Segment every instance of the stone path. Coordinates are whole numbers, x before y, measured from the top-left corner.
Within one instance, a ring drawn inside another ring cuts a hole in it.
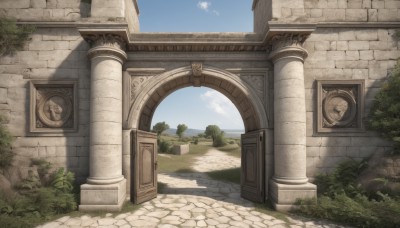
[[[240,197],[240,186],[232,183],[226,183],[210,179],[206,174],[200,173],[165,173],[158,175],[158,181],[165,184],[165,186],[157,198],[143,204],[141,208],[135,211],[127,213],[113,215],[108,213],[106,217],[91,217],[87,215],[75,218],[67,216],[39,227],[45,228],[66,227],[119,227],[123,228],[134,227],[243,227],[273,227],[275,228],[284,227],[298,228],[303,227],[341,227],[321,221],[313,221],[302,218],[298,218],[287,216],[284,220],[276,218],[270,215],[262,213],[257,210],[252,202],[245,200]],[[196,164],[193,168],[207,171],[237,167],[237,163],[239,159],[226,155],[226,153],[214,150],[210,150],[206,155],[197,160]],[[213,155],[215,160],[211,161]]]
[[[227,153],[220,151],[216,149],[213,148],[208,150],[206,154],[202,156],[197,158],[192,168],[197,171],[200,172],[206,172],[218,170],[222,170],[227,169],[240,167],[241,163],[241,162],[240,158],[235,157],[227,155]]]

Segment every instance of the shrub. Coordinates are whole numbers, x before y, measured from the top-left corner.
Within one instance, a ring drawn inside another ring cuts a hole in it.
[[[361,172],[367,167],[367,160],[360,161],[350,160],[340,164],[332,174],[325,174],[316,176],[316,183],[318,187],[319,196],[318,201],[314,200],[298,200],[299,207],[297,213],[314,217],[332,220],[336,222],[350,224],[357,227],[400,227],[400,199],[396,198],[392,198],[379,192],[369,195],[360,186],[356,185],[356,181]]]
[[[25,43],[29,38],[29,36],[36,28],[31,25],[16,25],[15,20],[2,17],[0,17],[0,56],[9,54],[13,54],[15,51],[20,50],[24,47]]]
[[[220,134],[216,135],[213,142],[213,146],[216,147],[221,147],[226,145],[226,143],[227,145],[226,140],[224,136],[224,134],[222,131]]]
[[[394,142],[394,153],[399,154],[400,152],[400,87],[400,62],[398,62],[393,71],[391,76],[388,80],[382,87],[379,93],[375,97],[375,101],[373,106],[370,112],[368,124],[370,129],[378,131],[382,137],[386,138]]]
[[[12,165],[12,163],[14,155],[12,151],[11,144],[13,139],[12,136],[4,124],[5,124],[5,119],[0,114],[0,169],[6,169]]]
[[[159,145],[159,149],[161,153],[170,153],[172,149],[172,147],[170,143],[166,141],[162,140],[160,140]]]

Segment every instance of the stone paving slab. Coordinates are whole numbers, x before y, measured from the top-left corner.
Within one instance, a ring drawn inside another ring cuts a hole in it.
[[[253,203],[240,197],[240,186],[237,184],[218,181],[211,179],[205,173],[163,173],[158,175],[158,181],[165,185],[158,197],[148,202],[143,203],[141,208],[135,211],[115,215],[111,214],[107,214],[105,218],[93,217],[86,215],[77,218],[73,218],[66,216],[38,227],[43,228],[68,227],[116,227],[120,228],[137,227],[164,227],[168,228],[181,227],[208,227],[213,228],[236,227],[271,227],[275,228],[324,227],[329,228],[342,227],[322,221],[316,221],[299,217],[287,216],[286,220],[278,219],[270,215],[259,212]],[[232,157],[223,152],[217,151],[210,151],[206,155],[216,154],[221,165],[210,164],[209,166],[204,166],[209,163],[209,156],[204,156],[205,160],[199,159],[196,164],[199,167],[203,166],[203,170],[209,171],[233,167],[236,163],[234,160],[239,158]]]

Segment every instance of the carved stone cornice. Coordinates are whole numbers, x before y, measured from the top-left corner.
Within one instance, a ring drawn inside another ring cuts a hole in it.
[[[83,36],[86,41],[90,44],[92,48],[88,52],[88,57],[91,58],[98,56],[108,56],[116,59],[122,63],[127,60],[127,54],[125,53],[126,47],[126,43],[122,37],[114,34],[95,34],[91,35],[87,35]]]
[[[305,41],[309,36],[309,34],[295,33],[284,33],[282,34],[277,34],[272,37],[270,41],[271,43],[271,52],[269,58],[274,62],[279,59],[287,57],[296,58],[302,61],[308,56],[308,53],[302,46]]]
[[[304,34],[288,33],[284,33],[282,34],[277,34],[272,37],[270,41],[271,43],[272,51],[274,51],[278,50],[282,48],[291,47],[302,47],[302,46],[305,41],[309,36],[309,34]]]

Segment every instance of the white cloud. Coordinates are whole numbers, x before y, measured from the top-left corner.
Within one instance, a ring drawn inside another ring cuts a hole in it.
[[[198,9],[199,7],[200,9],[208,12],[209,8],[211,5],[211,3],[209,2],[203,1],[199,1],[197,5]]]
[[[211,11],[217,16],[220,16],[220,13],[216,10]]]
[[[207,105],[207,107],[216,113],[223,116],[228,117],[230,116],[229,113],[232,113],[231,110],[235,110],[236,108],[232,102],[226,97],[222,94],[216,91],[209,90],[202,94],[201,93],[201,98]]]

